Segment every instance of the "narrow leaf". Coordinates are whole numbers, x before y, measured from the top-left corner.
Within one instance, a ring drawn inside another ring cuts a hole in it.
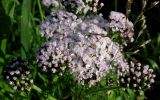
[[[30,22],[30,18],[31,6],[31,0],[23,0],[21,12],[22,15],[21,20],[21,35],[20,33],[21,40],[21,44],[24,48],[25,49],[21,48],[21,52],[23,57],[26,57],[25,50],[27,52],[29,49],[30,45],[31,41],[30,43],[31,39],[31,35],[30,31],[31,33],[29,26]]]

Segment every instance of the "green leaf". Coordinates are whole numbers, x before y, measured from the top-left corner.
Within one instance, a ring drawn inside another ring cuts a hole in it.
[[[39,10],[41,18],[41,21],[43,21],[45,16],[44,17],[41,5],[40,0],[37,0]]]
[[[119,96],[115,99],[118,100],[122,100],[124,99],[120,96]]]
[[[94,93],[97,92],[95,93],[102,91],[108,91],[113,90],[121,88],[119,86],[117,87],[108,87],[100,88],[92,90],[87,91],[89,95],[90,94]]]
[[[45,75],[41,75],[39,72],[38,75],[47,85],[48,83],[48,81],[46,76]]]
[[[2,88],[4,93],[5,92],[7,92],[5,91],[13,93],[13,90],[4,80],[0,79],[0,88]],[[2,90],[1,89],[1,91],[2,91]]]
[[[131,89],[127,89],[127,91],[129,95],[129,99],[131,100],[135,100],[135,94]]]
[[[14,1],[8,0],[2,0],[2,6],[4,7],[6,14],[7,12],[7,15],[10,10],[10,4]]]
[[[115,91],[109,91],[109,100],[115,100],[116,99],[116,95]]]
[[[6,54],[6,51],[7,39],[3,39],[2,41],[1,39],[1,49],[4,55]]]
[[[104,86],[106,85],[106,80],[104,79],[103,78],[100,82],[101,85]]]
[[[160,70],[158,65],[157,64],[154,60],[148,58],[147,60],[150,62],[151,66],[155,69]]]
[[[15,7],[15,2],[14,2],[9,12],[10,19],[11,17],[13,20],[14,16],[15,9],[16,5]]]
[[[57,82],[59,78],[56,74],[53,78],[52,82]]]
[[[26,56],[26,52],[28,52],[30,47],[31,39],[31,35],[30,31],[31,33],[29,25],[30,23],[30,19],[31,5],[31,0],[23,0],[21,12],[22,16],[21,17],[21,34],[20,34],[22,49],[21,47],[21,52],[23,57],[26,58],[27,54]]]
[[[50,95],[49,94],[47,100],[57,100],[57,99]]]
[[[4,60],[1,56],[0,59],[0,63],[4,63]]]
[[[63,92],[61,88],[61,84],[60,83],[57,87],[57,92],[60,98],[62,97],[62,94]]]
[[[32,88],[33,89],[40,93],[42,93],[42,89],[35,85],[33,85]]]

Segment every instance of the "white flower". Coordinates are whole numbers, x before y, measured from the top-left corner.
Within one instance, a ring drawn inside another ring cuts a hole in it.
[[[52,6],[58,6],[59,5],[58,0],[42,0],[42,4],[47,7]]]
[[[133,38],[134,32],[133,23],[127,19],[125,15],[119,12],[111,11],[109,18],[110,19],[109,26],[113,32],[120,32],[121,34],[120,35],[123,39],[125,45],[125,41],[127,41],[127,39],[131,42],[133,42],[134,39]]]
[[[101,32],[100,35],[95,35],[91,33],[94,33],[94,29],[93,32],[91,32],[89,37],[87,38],[83,37],[83,39],[81,36],[81,40],[77,41],[74,42],[75,45],[72,50],[74,50],[71,52],[75,53],[75,55],[71,57],[73,58],[71,62],[68,64],[70,64],[69,66],[71,70],[71,71],[75,76],[77,81],[82,84],[87,84],[91,85],[94,84],[99,81],[102,77],[106,75],[106,73],[113,67],[110,64],[112,61],[118,65],[119,67],[123,67],[124,71],[128,69],[127,65],[128,66],[124,61],[123,56],[120,51],[120,49],[117,50],[117,53],[113,53],[115,52],[114,48],[119,48],[118,45],[114,44],[110,39],[111,38],[101,36]],[[83,35],[88,34],[89,36],[89,32],[86,31]],[[80,46],[79,43],[81,43],[85,46]],[[110,56],[110,54],[113,54],[113,57]],[[80,41],[85,41],[85,43],[84,43]],[[97,42],[92,42],[92,41],[96,41]],[[109,51],[108,53],[105,51]],[[109,47],[111,48],[108,48]]]
[[[13,85],[13,82],[11,81],[8,83],[11,85]]]
[[[13,89],[16,90],[17,90],[17,86],[14,86]]]
[[[63,62],[64,64],[66,60],[67,62],[67,58],[66,57],[68,56],[67,53],[63,53],[63,52],[67,52],[67,50],[64,45],[66,44],[62,41],[61,40],[58,44],[56,41],[52,41],[54,42],[49,42],[44,44],[39,51],[37,55],[37,60],[39,64],[39,68],[40,67],[43,69],[41,70],[45,72],[52,71],[50,72],[55,73],[57,72],[57,68],[59,65],[57,64],[60,64],[61,66],[59,67],[64,67],[64,68],[59,68],[58,71],[60,71],[59,73],[63,72],[65,68],[65,67],[65,66],[62,66]],[[63,59],[64,58],[66,59]]]
[[[12,85],[14,90],[15,90],[19,89],[18,90],[23,87],[25,88],[23,89],[26,90],[27,90],[27,89],[32,87],[30,87],[31,85],[32,84],[27,81],[33,78],[32,77],[30,73],[31,66],[27,63],[29,62],[24,61],[20,58],[14,58],[7,66],[5,70],[4,68],[4,76],[9,83],[11,85]],[[25,87],[24,86],[24,84],[27,84]]]
[[[138,77],[142,76],[141,75],[141,72],[135,71],[135,75]]]
[[[127,86],[127,87],[135,89],[137,92],[142,89],[146,89],[150,88],[151,84],[154,83],[154,79],[155,77],[153,73],[153,70],[149,68],[149,65],[142,66],[144,65],[140,64],[142,63],[136,62],[131,61],[130,63],[130,67],[132,67],[128,70],[130,71],[129,73],[124,75],[123,77],[122,75],[118,77],[120,78],[119,80],[120,84],[124,85],[122,86]],[[120,81],[123,79],[128,79],[126,80],[125,81],[125,82]]]
[[[154,79],[151,79],[150,82],[153,83],[155,82]]]
[[[47,17],[45,21],[41,23],[40,27],[41,31],[41,36],[44,37],[49,38],[53,37],[54,34],[54,37],[61,38],[64,36],[62,35],[68,36],[68,33],[70,36],[72,32],[72,34],[74,33],[74,29],[77,25],[77,24],[81,22],[81,20],[78,20],[76,16],[77,15],[75,15],[72,13],[67,12],[60,10],[57,11],[57,12]]]
[[[108,25],[106,20],[101,16],[95,15],[97,16],[90,16],[84,19],[78,18],[72,13],[67,12],[59,10],[51,16],[47,17],[46,21],[43,22],[40,27],[41,27],[41,33],[43,37],[45,37],[49,38],[49,42],[45,43],[40,49],[37,55],[37,61],[39,64],[39,66],[42,70],[43,71],[62,74],[65,70],[66,66],[69,71],[74,75],[76,80],[80,83],[83,84],[87,84],[90,86],[94,84],[97,82],[111,70],[117,71],[117,68],[122,69],[120,73],[125,73],[129,70],[128,64],[125,60],[121,51],[119,44],[115,43],[108,37],[107,36]],[[64,66],[62,66],[66,61],[68,65]]]
[[[100,3],[99,5],[99,0],[63,0],[61,1],[62,5],[63,5],[67,8],[69,8],[66,10],[73,12],[77,14],[83,12],[84,14],[92,12],[97,12],[99,6],[102,7],[103,5],[103,3]]]
[[[137,84],[133,84],[133,87],[137,87]]]

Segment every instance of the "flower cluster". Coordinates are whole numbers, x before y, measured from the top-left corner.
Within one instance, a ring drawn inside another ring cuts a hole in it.
[[[90,86],[95,84],[97,82],[111,70],[114,69],[114,66],[119,67],[120,67],[125,70],[129,69],[127,64],[124,60],[123,56],[118,45],[113,42],[110,38],[99,35],[90,34],[90,36],[84,37],[82,34],[81,37],[73,49],[72,60],[69,64],[70,71],[75,75],[77,81],[82,84],[89,84]]]
[[[120,76],[120,84],[123,86],[131,88],[137,90],[135,91],[144,90],[150,88],[152,83],[154,83],[154,78],[156,77],[154,73],[153,75],[153,69],[151,69],[150,70],[149,65],[142,66],[141,63],[135,63],[131,61],[130,64],[129,74],[127,75],[123,75],[122,73],[118,76]]]
[[[13,86],[13,89],[16,90],[21,90],[21,91],[25,90],[29,91],[31,88],[31,84],[32,86],[33,80],[30,72],[31,66],[27,63],[29,62],[24,61],[20,58],[16,58],[14,59],[13,59],[4,71],[4,78],[8,81],[11,86]]]
[[[47,7],[54,6],[52,7],[57,6],[59,5],[59,4],[58,0],[42,0],[42,4]]]
[[[79,32],[77,33],[87,34],[85,35],[89,34],[88,35],[95,33],[93,34],[98,34],[102,35],[107,36],[108,33],[107,32],[109,28],[107,21],[107,20],[104,19],[102,15],[96,15],[92,16],[88,16],[84,19],[80,19],[83,20],[80,24],[77,25],[76,30]]]
[[[42,71],[47,72],[51,72],[55,74],[63,75],[63,73],[67,70],[72,73],[77,81],[83,85],[86,84],[90,86],[95,84],[110,71],[117,72],[119,78],[121,83],[127,84],[128,87],[133,87],[137,88],[145,86],[149,86],[149,83],[152,83],[155,76],[152,73],[151,69],[147,69],[145,65],[143,69],[137,69],[142,66],[138,64],[133,64],[133,61],[130,66],[121,53],[122,49],[122,45],[114,42],[109,38],[108,32],[110,28],[114,32],[120,32],[120,36],[124,45],[128,42],[132,42],[134,41],[133,37],[134,33],[133,24],[127,18],[124,14],[117,12],[111,11],[109,18],[109,22],[104,19],[102,15],[92,15],[87,12],[97,12],[98,5],[104,5],[99,3],[99,0],[42,0],[42,3],[46,6],[51,6],[62,5],[68,11],[59,10],[52,12],[50,16],[46,17],[45,21],[41,23],[40,28],[42,37],[46,37],[49,41],[43,44],[36,55],[38,64]],[[85,14],[88,16],[81,18],[83,17],[77,16],[80,14]],[[146,75],[148,79],[142,79]],[[143,73],[147,70],[148,73]],[[139,76],[136,76],[138,72]],[[133,76],[135,78],[129,78]],[[143,81],[146,84],[142,84]],[[149,79],[151,81],[148,83]],[[130,70],[133,69],[133,72]],[[129,68],[131,65],[131,69]]]
[[[57,41],[46,42],[48,43],[42,44],[44,45],[40,48],[38,53],[36,57],[37,57],[37,61],[39,65],[39,66],[43,72],[50,72],[55,73],[61,75],[62,75],[66,68],[67,64],[67,63],[69,60],[69,53],[67,49],[66,48],[67,45],[64,44],[66,44],[65,41],[59,40],[60,41],[55,40]]]
[[[93,13],[97,12],[97,10],[103,6],[103,3],[100,3],[99,5],[99,0],[42,0],[42,4],[45,6],[49,7],[50,6],[55,7],[61,4],[62,5],[69,11],[72,12],[77,13],[75,14],[81,13],[85,14],[89,12],[95,12]]]
[[[52,38],[53,36],[57,38],[60,38],[60,36],[65,35],[65,36],[72,35],[76,33],[82,33],[86,34],[91,33],[102,34],[107,35],[107,32],[106,32],[109,28],[109,27],[106,20],[100,15],[92,16],[88,16],[88,17],[84,19],[80,18],[76,18],[78,17],[72,13],[66,12],[67,11],[58,10],[57,12],[47,17],[45,21],[41,23],[40,27],[41,31],[41,36],[44,37],[48,38]],[[62,35],[59,35],[60,34]]]
[[[124,71],[128,69],[128,65],[124,59],[122,52],[121,54],[121,49],[118,44],[114,43],[107,35],[108,24],[106,23],[107,21],[100,16],[99,15],[95,16],[88,16],[87,18],[83,19],[78,18],[72,13],[67,12],[63,11],[56,11],[58,12],[51,16],[47,17],[46,21],[41,24],[41,33],[43,37],[47,37],[50,40],[47,44],[46,42],[39,51],[37,57],[38,63],[42,70],[47,72],[49,70],[55,73],[60,71],[63,72],[62,69],[64,70],[67,66],[63,66],[64,64],[62,63],[66,62],[70,71],[70,72],[74,74],[77,81],[82,84],[86,84],[93,85],[101,79],[109,70],[114,69],[113,66],[119,67],[123,69]]]
[[[133,23],[130,21],[128,19],[125,15],[119,12],[111,11],[109,18],[110,19],[109,26],[113,32],[120,32],[120,36],[122,37],[123,41],[126,42],[126,40],[129,40],[129,42],[133,42],[134,41],[133,37],[134,33]],[[125,43],[123,43],[125,44],[127,43]]]
[[[74,33],[74,28],[78,26],[76,25],[81,22],[81,20],[76,18],[78,17],[72,13],[67,12],[60,10],[58,10],[58,11],[51,15],[47,17],[45,21],[41,23],[40,28],[41,29],[41,33],[42,37],[50,38],[54,37],[53,36],[58,38],[60,35],[58,34],[62,34],[67,35],[73,33]]]
[[[85,14],[88,12],[97,12],[98,9],[96,8],[101,8],[103,5],[103,3],[99,4],[99,0],[62,0],[62,3],[65,7],[69,7],[67,8],[72,9],[72,12],[77,11],[74,13],[79,13],[83,12]]]

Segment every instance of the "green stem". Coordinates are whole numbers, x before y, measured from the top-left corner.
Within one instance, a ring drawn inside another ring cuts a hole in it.
[[[37,86],[33,84],[32,88],[37,91],[37,92],[42,93],[42,89]]]
[[[115,89],[118,89],[122,87],[111,87],[107,88],[104,88],[98,89],[87,93],[92,94],[96,92],[103,91],[107,91]]]
[[[44,19],[42,8],[40,2],[40,0],[37,0],[38,4],[38,6],[41,18],[41,21],[45,20]]]

